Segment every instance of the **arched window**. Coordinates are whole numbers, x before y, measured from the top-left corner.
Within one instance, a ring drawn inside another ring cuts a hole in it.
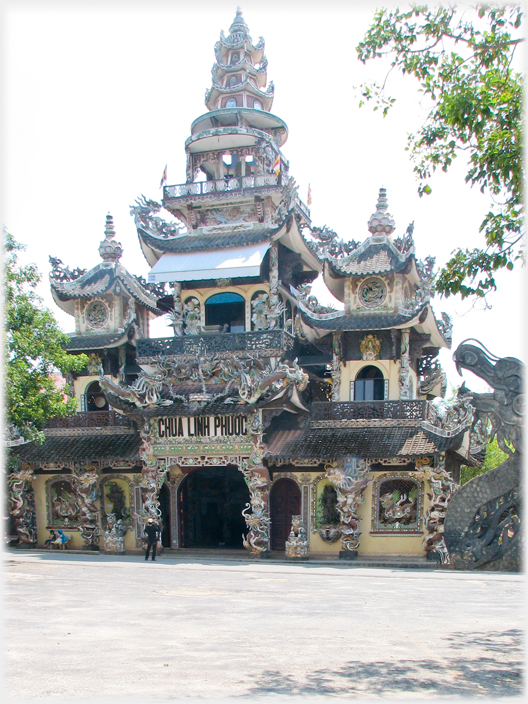
[[[99,382],[93,382],[85,389],[85,400],[86,406],[84,410],[89,411],[87,412],[103,411],[109,410],[109,405],[105,395],[102,391]]]
[[[245,332],[245,302],[242,296],[234,293],[220,293],[212,296],[205,302],[205,325],[221,326],[221,329],[226,332]]]
[[[234,75],[233,75],[229,77],[228,81],[228,85],[231,86],[237,85],[239,81],[238,78],[238,76]]]
[[[254,100],[253,105],[253,109],[262,110],[263,108],[262,102],[258,100]]]
[[[231,60],[230,61],[231,65],[238,63],[240,59],[240,56],[238,52],[234,52],[231,56]]]
[[[354,401],[371,401],[384,399],[384,380],[382,372],[375,366],[370,365],[361,369],[357,375],[354,386]]]
[[[226,102],[225,107],[228,108],[232,108],[237,107],[237,102],[235,98],[229,98]]]

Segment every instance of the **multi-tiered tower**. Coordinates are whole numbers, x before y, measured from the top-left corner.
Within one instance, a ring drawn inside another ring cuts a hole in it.
[[[384,188],[380,190],[377,207],[360,242],[340,240],[331,229],[313,227],[281,150],[288,135],[286,124],[272,113],[273,85],[267,87],[267,65],[262,38],[254,45],[239,9],[227,35],[220,34],[205,113],[195,120],[186,143],[186,182],[164,187],[162,204],[141,197],[132,208],[142,250],[150,267],[149,284],[137,283],[119,264],[120,246],[115,243],[110,222],[101,250],[103,263],[90,272],[52,275],[52,287],[58,304],[76,314],[77,334],[72,337],[71,352],[99,350],[105,374],[97,381],[99,400],[117,410],[103,428],[103,417],[90,418],[91,409],[48,430],[42,448],[20,447],[20,456],[39,476],[35,482],[39,542],[47,537],[41,526],[82,527],[81,534],[91,546],[99,542],[99,527],[106,530],[102,543],[107,550],[140,548],[142,524],[150,516],[161,522],[165,547],[243,547],[256,554],[285,549],[289,557],[305,557],[311,552],[353,557],[360,549],[369,553],[432,554],[445,560],[441,504],[446,503],[454,484],[450,470],[472,451],[467,441],[473,413],[465,400],[438,408],[431,401],[445,392],[445,378],[436,360],[440,348],[450,346],[450,321],[436,319],[431,304],[433,259],[416,260],[412,227],[397,238]],[[311,293],[311,285],[319,272],[343,309],[324,308]],[[169,316],[174,335],[160,339],[148,338],[147,317],[164,312]],[[99,485],[100,503],[85,487]],[[426,492],[439,490],[430,504]]]

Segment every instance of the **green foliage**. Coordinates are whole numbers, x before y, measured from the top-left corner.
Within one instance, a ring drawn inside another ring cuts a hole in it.
[[[436,290],[446,297],[453,294],[481,297],[496,289],[495,272],[500,269],[513,269],[515,261],[522,260],[524,170],[522,137],[524,77],[511,68],[514,52],[523,39],[519,32],[523,13],[518,5],[483,5],[472,8],[414,6],[406,12],[395,9],[376,11],[372,25],[356,49],[361,62],[385,56],[391,58],[391,67],[414,77],[420,85],[420,91],[431,99],[432,106],[424,123],[417,133],[408,135],[408,149],[415,164],[414,170],[420,181],[418,191],[420,195],[432,193],[427,180],[438,168],[446,172],[459,153],[468,154],[467,182],[490,194],[493,204],[480,226],[485,242],[484,248],[456,249],[436,279]],[[384,86],[363,84],[361,105],[373,101],[374,109],[383,108],[384,117],[396,100],[384,96]]]
[[[475,467],[469,467],[463,466],[461,469],[461,483],[462,485],[466,483],[471,479],[499,466],[501,464],[508,458],[508,455],[501,450],[496,438],[491,442],[489,442],[486,448],[486,452],[485,459],[481,468]]]
[[[63,400],[64,392],[58,389],[51,374],[58,372],[63,374],[80,372],[89,360],[85,355],[70,355],[64,349],[69,340],[68,336],[61,331],[51,312],[44,307],[41,299],[34,290],[41,278],[35,265],[22,266],[18,260],[18,253],[25,248],[4,230],[4,293],[6,332],[5,342],[6,374],[5,394],[6,398],[6,421],[16,426],[25,439],[43,443],[44,437],[40,430],[49,418],[66,416],[75,412],[77,405],[75,399]]]

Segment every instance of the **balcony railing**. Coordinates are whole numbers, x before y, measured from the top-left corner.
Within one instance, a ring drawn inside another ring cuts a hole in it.
[[[283,352],[293,348],[295,337],[283,330],[236,333],[203,333],[199,335],[186,335],[179,337],[145,339],[137,341],[137,360],[140,364],[149,361],[153,361],[160,356],[184,356],[188,357],[207,356],[226,356],[231,353],[245,353],[245,357],[252,353],[259,353],[266,356],[282,356]]]
[[[252,190],[277,186],[281,186],[281,178],[273,174],[259,174],[261,175],[247,176],[236,178],[215,180],[168,186],[164,186],[164,199],[174,199],[192,196],[202,196],[217,193],[225,193],[248,190]]]
[[[50,419],[47,423],[45,429],[102,428],[116,427],[121,428],[132,428],[133,424],[131,420],[124,416],[112,410],[106,411],[82,412],[74,415],[61,418]]]
[[[427,401],[421,400],[393,400],[385,401],[325,402],[317,402],[312,405],[312,423],[339,423],[349,421],[356,421],[367,420],[374,421],[378,420],[383,421],[391,420],[400,421],[423,421],[426,417]]]

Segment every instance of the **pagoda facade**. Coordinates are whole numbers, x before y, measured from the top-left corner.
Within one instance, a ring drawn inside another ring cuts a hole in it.
[[[36,521],[29,534],[42,545],[51,526],[66,528],[74,545],[117,552],[141,549],[143,525],[150,516],[161,525],[165,549],[246,547],[254,556],[281,553],[300,559],[323,554],[349,559],[361,554],[405,554],[446,561],[441,506],[456,487],[460,463],[477,459],[483,445],[469,435],[473,413],[466,402],[445,403],[446,379],[437,360],[439,350],[451,345],[451,325],[447,315],[437,319],[431,305],[434,259],[416,259],[412,224],[400,238],[383,188],[365,232],[343,242],[332,229],[313,227],[308,207],[301,201],[282,149],[288,137],[287,125],[272,113],[274,84],[267,85],[267,62],[262,38],[255,45],[239,9],[227,35],[219,34],[205,114],[194,120],[186,144],[186,183],[165,186],[161,204],[139,196],[131,210],[149,271],[147,281],[131,276],[119,263],[120,249],[109,220],[100,252],[103,262],[90,272],[65,270],[55,263],[50,281],[56,303],[75,317],[76,331],[69,346],[72,353],[87,351],[94,363],[70,385],[80,404],[77,416],[50,424],[42,447],[20,446],[20,483],[35,496]],[[310,290],[319,274],[342,308],[322,307]],[[165,314],[174,334],[162,339],[149,337],[148,318]],[[86,388],[95,381],[104,419],[86,400]]]

